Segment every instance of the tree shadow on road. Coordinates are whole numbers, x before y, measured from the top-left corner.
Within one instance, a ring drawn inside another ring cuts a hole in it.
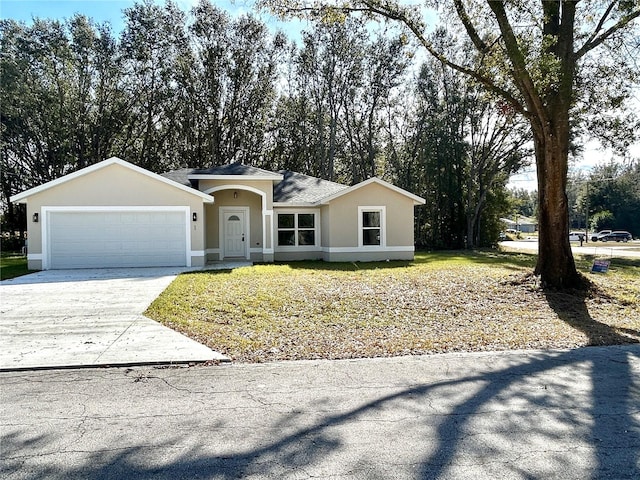
[[[593,479],[606,478],[629,479],[640,478],[640,422],[637,415],[640,396],[630,363],[632,357],[640,355],[638,348],[610,347],[528,354],[528,360],[515,360],[508,367],[430,383],[422,383],[364,401],[361,405],[333,414],[325,414],[314,421],[300,422],[300,412],[282,415],[274,421],[274,438],[261,445],[215,455],[193,447],[167,464],[149,464],[143,457],[144,451],[169,449],[182,439],[168,439],[134,447],[95,452],[81,465],[70,464],[63,471],[38,463],[38,469],[21,471],[20,478],[43,478],[142,479],[215,478],[226,479],[259,476],[263,478],[289,478],[348,447],[338,430],[376,415],[384,409],[403,409],[411,402],[424,408],[435,399],[448,398],[452,405],[435,423],[424,427],[435,429],[435,443],[422,442],[421,460],[411,473],[397,477],[426,479],[459,478],[459,455],[464,448],[467,456],[470,441],[474,458],[494,455],[510,459],[505,446],[514,441],[529,442],[533,439],[544,445],[546,441],[559,441],[567,430],[578,429],[584,447],[593,453],[593,465],[585,467]],[[515,457],[496,468],[501,470],[483,470],[487,477],[505,475],[509,478],[576,478],[572,455],[557,451],[548,465],[533,465]],[[546,298],[564,321],[582,330],[596,342],[600,335],[621,335],[621,343],[629,338],[591,319],[584,301],[573,302],[571,310],[567,308],[567,299],[551,291]],[[31,448],[30,439],[12,433],[3,437],[4,474],[16,475],[21,466],[20,453]],[[561,389],[572,380],[571,371],[588,372],[592,388],[585,393],[584,404]],[[503,424],[496,423],[473,439],[472,431],[477,428],[478,417],[500,405],[504,405]],[[389,478],[391,471],[358,470],[368,459],[337,456],[342,460],[351,462],[355,478]],[[509,409],[521,401],[536,412],[529,424],[521,426],[517,409]],[[540,384],[556,374],[557,369],[566,377],[549,386]],[[510,429],[522,429],[522,436],[513,437]],[[459,398],[454,392],[467,391]],[[566,445],[568,453],[576,445]],[[427,422],[426,417],[415,420]]]

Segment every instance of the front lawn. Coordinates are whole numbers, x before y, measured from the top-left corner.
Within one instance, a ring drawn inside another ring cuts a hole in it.
[[[0,280],[5,280],[21,276],[31,272],[27,269],[27,260],[25,256],[11,255],[3,255],[0,258]]]
[[[587,345],[640,342],[640,262],[616,260],[607,275],[584,274],[593,284],[588,293],[543,292],[530,274],[535,259],[533,255],[486,252],[467,253],[447,252],[442,253],[417,253],[415,262],[353,263],[294,262],[289,264],[258,265],[229,271],[200,272],[181,275],[148,309],[147,315],[229,356],[235,361],[254,362],[288,359],[345,358],[387,356],[441,352],[544,348],[568,348]],[[591,262],[577,258],[580,270],[586,273]]]

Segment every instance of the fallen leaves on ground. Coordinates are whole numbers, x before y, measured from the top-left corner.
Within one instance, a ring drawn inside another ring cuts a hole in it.
[[[542,290],[531,274],[530,259],[506,255],[490,258],[488,254],[442,255],[432,257],[418,256],[415,263],[395,262],[380,264],[329,265],[318,262],[283,265],[260,265],[222,272],[182,274],[149,309],[147,315],[240,362],[259,362],[290,359],[332,359],[438,353],[442,352],[574,347],[639,342],[640,338],[640,267],[631,264],[601,276],[587,274],[592,286],[587,292],[550,292]]]

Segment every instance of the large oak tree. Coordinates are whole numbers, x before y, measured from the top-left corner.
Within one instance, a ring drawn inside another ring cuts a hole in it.
[[[264,0],[277,13],[310,15],[330,21],[352,13],[381,16],[397,21],[410,30],[428,52],[449,67],[468,75],[504,102],[506,106],[526,118],[532,130],[538,175],[539,229],[539,253],[535,273],[540,275],[543,285],[560,288],[577,286],[581,280],[575,266],[568,237],[568,205],[566,192],[569,152],[578,113],[586,114],[589,106],[581,94],[591,86],[600,87],[613,80],[610,74],[621,75],[616,69],[625,65],[610,63],[615,54],[597,56],[607,44],[614,44],[616,53],[624,52],[626,48],[638,49],[637,19],[640,15],[640,3],[636,0],[539,0],[535,1],[449,0],[426,2],[427,7],[440,12],[443,19],[453,28],[457,26],[477,52],[472,62],[460,63],[447,56],[431,42],[423,18],[424,10],[387,0],[357,0],[333,2],[322,1]],[[624,42],[635,38],[635,43]]]

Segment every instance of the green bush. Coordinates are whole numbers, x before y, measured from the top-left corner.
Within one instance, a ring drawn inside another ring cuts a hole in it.
[[[20,253],[25,245],[25,239],[15,236],[4,236],[4,235],[0,237],[0,251],[5,252],[13,252]]]

